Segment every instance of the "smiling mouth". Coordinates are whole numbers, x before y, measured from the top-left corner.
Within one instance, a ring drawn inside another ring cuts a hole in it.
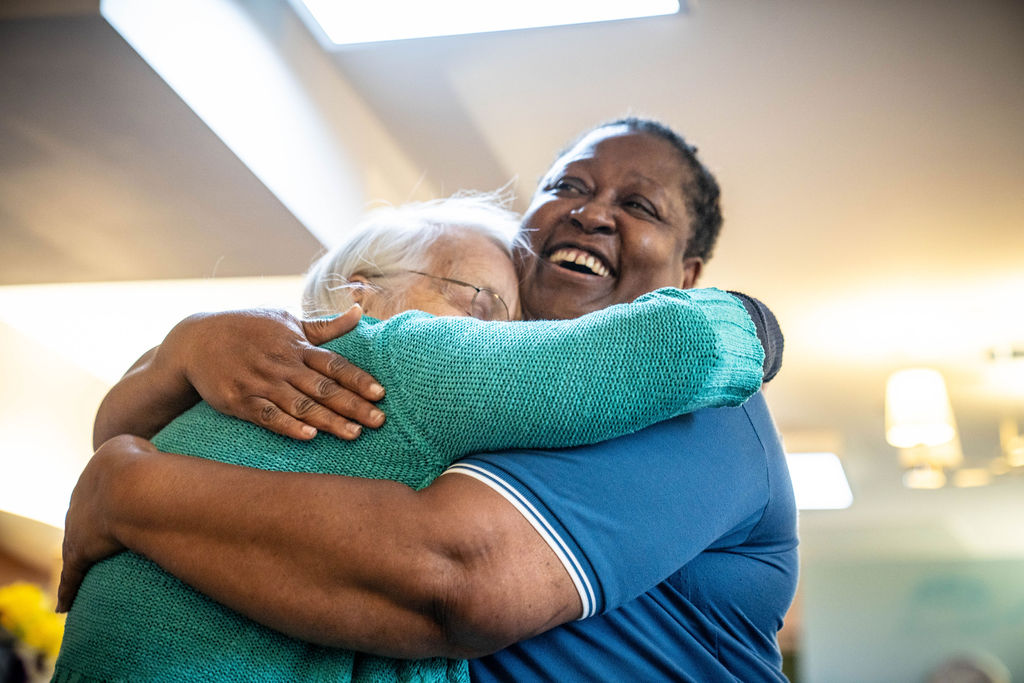
[[[560,248],[549,254],[546,260],[551,263],[568,270],[585,274],[598,276],[603,278],[610,277],[612,273],[609,267],[605,265],[599,257],[579,249],[573,248]]]

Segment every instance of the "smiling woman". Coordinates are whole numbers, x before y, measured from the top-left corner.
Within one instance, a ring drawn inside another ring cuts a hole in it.
[[[673,132],[647,121],[624,119],[594,129],[557,159],[542,181],[522,221],[533,250],[518,250],[524,318],[572,318],[643,294],[654,284],[658,286],[688,288],[695,284],[722,221],[717,209],[718,186],[695,157],[695,151]],[[554,287],[566,293],[556,301],[546,294]]]

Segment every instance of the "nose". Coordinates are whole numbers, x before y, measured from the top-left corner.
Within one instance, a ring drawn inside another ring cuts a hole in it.
[[[595,198],[591,198],[570,211],[570,217],[573,223],[580,229],[589,234],[596,233],[612,233],[616,231],[616,227],[613,208],[608,202]]]

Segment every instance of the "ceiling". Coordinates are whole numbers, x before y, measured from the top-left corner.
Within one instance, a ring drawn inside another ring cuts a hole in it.
[[[1005,1],[896,0],[892,2],[722,0],[696,3],[677,17],[363,46],[331,52],[329,60],[431,186],[446,194],[461,188],[492,189],[516,177],[521,202],[558,149],[588,125],[629,112],[662,118],[695,142],[723,185],[726,226],[703,284],[746,290],[774,307],[788,336],[785,368],[767,392],[778,423],[793,447],[834,448],[843,460],[856,500],[849,510],[803,513],[804,555],[1018,556],[1024,552],[1024,533],[1006,520],[1024,518],[1024,477],[1010,475],[983,489],[904,490],[895,451],[882,439],[884,378],[896,368],[924,364],[945,372],[968,461],[985,464],[998,451],[998,420],[1011,415],[1024,427],[1024,390],[997,386],[1015,364],[996,365],[987,355],[994,346],[1024,347],[1024,3]],[[0,284],[63,281],[299,273],[320,246],[294,217],[87,3],[44,16],[22,8],[0,17]],[[267,34],[294,32],[299,23],[288,4],[237,2]]]
[[[296,273],[305,270],[320,244],[128,45],[98,12],[98,4],[44,2],[21,9],[16,1],[0,8],[0,225],[4,245],[0,255],[0,285],[15,284]]]

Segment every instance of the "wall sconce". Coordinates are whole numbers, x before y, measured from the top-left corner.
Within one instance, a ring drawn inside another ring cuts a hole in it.
[[[934,447],[951,442],[957,434],[951,407],[943,376],[935,370],[920,368],[897,371],[888,378],[886,389],[886,440],[896,448],[909,449],[920,447]]]
[[[903,482],[907,488],[930,489],[942,488],[947,482],[946,470],[955,470],[953,483],[961,487],[966,480],[960,474],[963,470],[956,469],[963,461],[963,453],[959,438],[955,437],[948,442],[934,446],[920,444],[910,448],[899,448],[899,460],[904,469]]]
[[[889,444],[899,448],[900,462],[904,469],[903,482],[906,487],[918,489],[935,489],[943,487],[947,481],[946,470],[955,468],[964,460],[944,379],[940,373],[932,369],[916,368],[894,372],[887,381],[885,406],[886,426],[886,438]]]
[[[916,368],[895,372],[889,377],[886,387],[885,413],[887,442],[899,449],[900,463],[904,469],[903,482],[909,488],[936,489],[947,484],[947,472],[951,473],[953,484],[958,487],[986,486],[996,476],[1024,467],[1024,435],[1019,432],[1016,419],[1004,418],[999,425],[1001,455],[987,468],[962,468],[963,453],[945,383],[941,374],[932,369]]]

